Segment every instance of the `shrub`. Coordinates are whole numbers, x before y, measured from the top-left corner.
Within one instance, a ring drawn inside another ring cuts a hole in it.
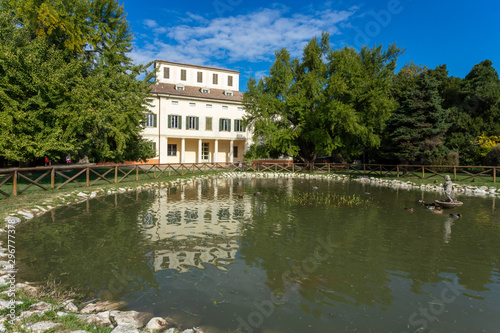
[[[484,159],[484,164],[488,166],[499,166],[500,164],[500,145],[497,145],[490,149],[490,150],[486,155]]]

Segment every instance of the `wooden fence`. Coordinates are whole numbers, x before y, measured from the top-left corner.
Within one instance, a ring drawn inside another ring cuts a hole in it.
[[[223,171],[272,172],[279,172],[302,173],[307,172],[338,173],[356,176],[397,177],[428,179],[435,177],[443,177],[445,173],[451,175],[455,181],[480,180],[487,182],[496,182],[497,167],[479,166],[453,166],[354,164],[317,163],[311,165],[286,162],[288,163],[254,163],[250,165],[234,163],[169,164],[93,165],[83,165],[0,169],[0,193],[4,198],[25,193],[26,191],[60,189],[66,187],[89,187],[104,184],[115,184],[124,183],[128,181],[151,180],[174,176],[181,176]]]

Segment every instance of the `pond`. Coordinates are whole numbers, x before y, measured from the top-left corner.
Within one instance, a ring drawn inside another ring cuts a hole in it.
[[[415,202],[442,199],[443,194],[371,186],[356,182],[319,179],[261,179],[249,178],[204,179],[169,188],[113,195],[58,209],[17,227],[18,276],[31,282],[52,278],[85,291],[88,296],[127,301],[129,310],[146,311],[162,317],[169,316],[187,327],[212,327],[213,332],[232,332],[236,330],[255,332],[497,332],[500,311],[500,219],[495,207],[495,198],[459,197],[464,203],[462,207],[439,214]],[[450,212],[463,214],[461,220],[450,217]]]

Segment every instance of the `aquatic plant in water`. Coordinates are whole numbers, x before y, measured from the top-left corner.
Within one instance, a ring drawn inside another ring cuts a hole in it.
[[[298,193],[294,193],[290,196],[282,197],[275,194],[275,199],[280,202],[290,205],[311,206],[338,206],[354,208],[366,208],[369,206],[370,200],[364,199],[357,195],[352,195],[338,194],[315,192],[300,192]]]

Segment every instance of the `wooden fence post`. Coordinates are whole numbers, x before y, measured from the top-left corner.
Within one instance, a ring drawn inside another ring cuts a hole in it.
[[[136,165],[136,181],[140,180],[139,179],[139,167],[140,166]]]
[[[495,184],[496,180],[496,167],[493,167],[493,181]]]
[[[422,165],[422,179],[425,179],[425,166]]]
[[[54,189],[55,187],[55,169],[56,168],[52,167],[51,174],[51,189]]]
[[[118,183],[118,167],[119,166],[115,165],[115,183]]]
[[[17,169],[14,170],[13,179],[13,195],[16,196],[17,196],[17,177],[18,177],[17,173]]]
[[[456,166],[453,167],[454,176],[454,180],[456,180]]]
[[[86,186],[89,187],[90,187],[90,176],[89,172],[90,172],[88,165],[86,168]]]
[[[397,167],[397,178],[399,178],[399,165],[395,166]]]

